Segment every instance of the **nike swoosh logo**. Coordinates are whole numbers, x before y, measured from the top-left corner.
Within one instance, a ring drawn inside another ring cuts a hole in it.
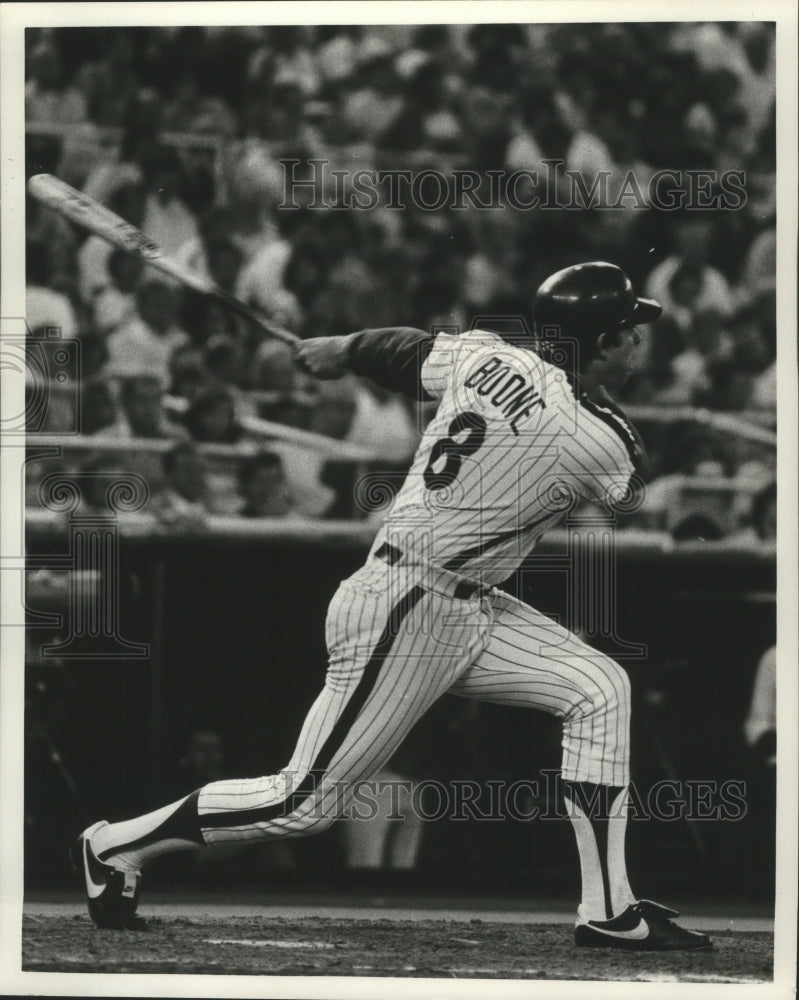
[[[92,876],[92,863],[95,859],[90,856],[88,838],[84,838],[83,843],[84,867],[86,881],[87,895],[91,898],[96,898],[101,895],[106,886],[105,880],[101,883],[95,882]]]
[[[643,919],[639,919],[638,925],[630,930],[619,931],[603,928],[589,921],[588,926],[600,933],[607,936],[616,938],[636,940],[643,940],[649,935],[649,927]]]

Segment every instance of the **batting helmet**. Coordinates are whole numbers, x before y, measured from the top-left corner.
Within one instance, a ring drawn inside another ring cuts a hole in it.
[[[650,322],[659,317],[663,309],[656,301],[636,296],[629,278],[621,268],[608,262],[588,262],[563,269],[548,277],[537,290],[534,308],[536,328],[540,336],[546,326],[556,327],[581,341],[590,335],[623,330],[631,326]]]

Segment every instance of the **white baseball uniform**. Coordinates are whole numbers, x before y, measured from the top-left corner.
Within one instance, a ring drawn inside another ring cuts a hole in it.
[[[326,623],[329,664],[324,687],[306,717],[293,757],[284,770],[261,778],[213,782],[200,790],[197,808],[206,844],[307,834],[326,828],[345,807],[356,784],[382,768],[420,717],[445,691],[481,700],[544,709],[563,720],[563,778],[621,787],[628,783],[630,685],[625,670],[541,613],[494,587],[511,575],[545,531],[568,511],[573,497],[600,501],[621,499],[640,454],[640,441],[619,410],[591,403],[564,372],[537,354],[482,331],[432,337],[419,331],[391,330],[357,334],[350,350],[350,367],[391,388],[420,391],[441,401],[364,566],[341,584],[330,605]]]

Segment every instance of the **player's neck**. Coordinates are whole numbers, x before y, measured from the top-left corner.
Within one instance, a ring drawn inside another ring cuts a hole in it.
[[[594,403],[606,403],[612,396],[606,381],[604,372],[601,366],[592,362],[579,375],[576,381],[580,395],[584,394]]]
[[[592,399],[602,384],[600,374],[594,365],[590,364],[587,368],[579,372],[575,378],[574,383],[579,395],[586,395]]]

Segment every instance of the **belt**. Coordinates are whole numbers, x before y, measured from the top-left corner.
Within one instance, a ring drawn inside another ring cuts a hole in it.
[[[491,588],[463,579],[453,580],[452,596],[457,599],[468,599],[478,594],[488,593]],[[403,559],[403,552],[395,546],[384,542],[375,552],[375,556],[392,567]]]

